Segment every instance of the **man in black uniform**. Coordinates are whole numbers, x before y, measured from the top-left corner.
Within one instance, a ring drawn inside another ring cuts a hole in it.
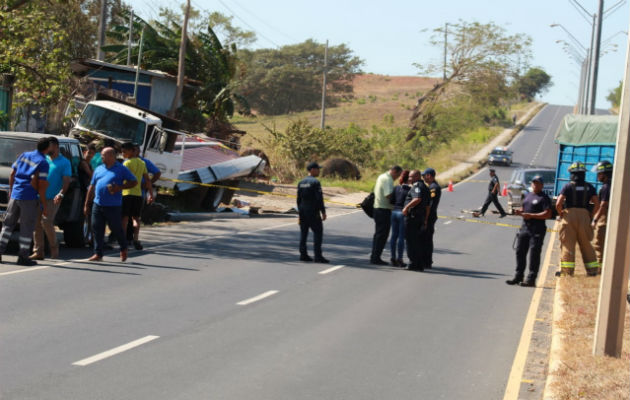
[[[531,181],[533,191],[529,193],[524,197],[522,208],[515,212],[523,218],[523,223],[517,236],[516,260],[517,264],[514,278],[505,282],[509,285],[519,284],[526,287],[534,287],[535,285],[540,263],[540,257],[544,240],[546,233],[546,227],[545,220],[551,217],[552,213],[551,206],[551,200],[543,191],[544,182],[541,176],[537,175]],[[530,255],[529,274],[525,281],[523,281],[526,267],[527,254],[529,250]]]
[[[500,189],[500,185],[498,177],[495,172],[494,168],[489,169],[490,176],[490,180],[488,188],[488,194],[484,203],[480,211],[478,212],[473,212],[473,216],[476,217],[483,216],[491,202],[492,202],[500,213],[500,218],[504,218],[507,214],[503,209],[498,199],[498,194]]]
[[[299,248],[301,261],[314,261],[320,263],[328,263],[329,261],[323,257],[322,251],[323,226],[322,221],[326,220],[326,214],[321,186],[320,182],[315,178],[319,175],[320,167],[316,162],[308,163],[307,169],[310,175],[299,182],[297,193],[297,204],[299,212],[299,222],[301,234]],[[314,238],[314,259],[308,255],[306,242],[310,228],[313,232]]]
[[[441,196],[441,188],[435,180],[436,171],[432,168],[427,168],[423,173],[423,177],[426,184],[428,184],[430,209],[427,224],[427,243],[425,255],[426,259],[425,268],[431,268],[433,263],[432,257],[434,248],[433,238],[435,229],[435,224],[437,220],[437,208],[439,204]]]
[[[409,176],[412,186],[408,193],[402,213],[405,217],[407,248],[407,252],[410,262],[408,269],[413,270],[424,271],[427,262],[426,257],[422,258],[426,251],[422,248],[427,246],[427,222],[430,210],[429,199],[429,191],[427,187],[421,179],[420,171],[412,170]]]

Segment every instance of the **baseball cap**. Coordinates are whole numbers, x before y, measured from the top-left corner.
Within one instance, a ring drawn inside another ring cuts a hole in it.
[[[531,182],[535,182],[533,181],[540,182],[542,184],[544,184],[544,181],[542,176],[540,175],[535,175],[531,180]]]
[[[436,171],[432,168],[426,168],[422,174],[423,176],[428,174],[432,176],[434,176],[436,175]]]
[[[320,169],[321,168],[319,164],[316,162],[312,162],[307,165],[306,169],[309,171],[314,168]]]

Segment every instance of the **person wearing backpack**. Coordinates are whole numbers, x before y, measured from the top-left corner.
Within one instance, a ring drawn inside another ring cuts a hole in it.
[[[575,268],[575,245],[579,244],[580,249],[588,276],[596,276],[600,266],[591,242],[594,234],[591,226],[592,214],[589,208],[589,202],[594,204],[593,213],[597,213],[599,206],[599,201],[595,188],[589,183],[585,182],[585,165],[580,161],[575,161],[568,169],[570,180],[561,190],[556,202],[556,209],[561,220],[559,231],[559,235],[561,247],[561,274],[573,276]]]

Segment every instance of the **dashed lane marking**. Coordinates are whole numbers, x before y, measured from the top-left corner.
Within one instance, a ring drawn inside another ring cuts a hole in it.
[[[255,302],[259,301],[276,294],[280,291],[276,290],[271,290],[257,296],[238,302],[237,305],[242,305],[242,306],[251,304]]]
[[[339,265],[335,266],[325,270],[319,272],[319,274],[323,274],[322,275],[330,273],[345,267],[344,265]]]
[[[117,347],[112,349],[78,361],[72,364],[78,366],[86,366],[121,353],[142,345],[159,338],[159,336],[150,335]]]
[[[451,220],[449,220],[445,222],[444,225],[448,225],[452,223],[454,221]]]
[[[30,272],[43,269],[49,268],[49,266],[39,266],[37,267],[33,267],[15,270],[6,272],[0,273],[0,277],[1,276],[16,274],[26,272]]]

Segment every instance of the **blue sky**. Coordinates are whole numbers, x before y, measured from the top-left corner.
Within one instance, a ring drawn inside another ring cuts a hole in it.
[[[550,28],[553,23],[561,24],[586,47],[590,46],[591,25],[576,9],[569,0],[495,0],[473,1],[469,0],[417,1],[333,0],[305,1],[301,0],[192,0],[193,7],[235,16],[233,23],[243,29],[255,31],[259,37],[253,48],[268,48],[301,42],[310,38],[322,43],[328,40],[331,45],[345,44],[359,57],[365,61],[363,70],[370,73],[393,75],[417,75],[418,71],[412,64],[416,62],[439,61],[442,56],[441,50],[429,45],[430,31],[446,22],[468,21],[493,22],[506,28],[509,33],[526,33],[533,39],[531,66],[540,66],[552,76],[553,85],[541,99],[552,104],[570,105],[576,102],[578,90],[580,69],[555,40],[572,40],[560,27]],[[607,94],[623,77],[625,62],[627,34],[629,21],[630,7],[627,0],[620,7],[605,18],[602,30],[602,39],[617,45],[617,50],[603,55],[600,60],[597,99],[597,108],[608,108]],[[133,0],[129,3],[144,17],[156,16],[158,6],[177,8],[181,2],[162,0]],[[597,10],[598,0],[579,0],[580,4],[592,14]],[[619,0],[606,0],[604,9],[612,8]]]

